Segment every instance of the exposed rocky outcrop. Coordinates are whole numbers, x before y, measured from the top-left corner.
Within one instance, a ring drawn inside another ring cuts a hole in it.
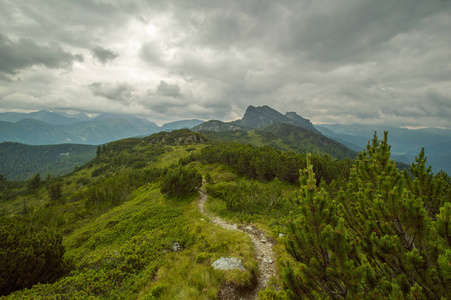
[[[212,120],[205,122],[196,126],[191,129],[194,131],[212,131],[216,132],[229,131],[234,131],[245,130],[243,131],[249,130],[249,129],[239,125],[224,122],[216,120]]]
[[[187,129],[181,129],[179,130],[175,130],[171,132],[161,132],[157,133],[145,138],[144,140],[151,143],[158,144],[178,145],[187,144],[201,143],[206,141],[209,139],[201,133],[193,132]]]

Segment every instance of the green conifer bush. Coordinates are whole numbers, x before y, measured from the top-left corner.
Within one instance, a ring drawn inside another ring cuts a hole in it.
[[[68,267],[63,258],[65,250],[62,244],[62,236],[56,233],[55,229],[41,224],[37,224],[32,218],[26,217],[11,217],[9,218],[0,218],[0,295],[6,295],[14,291],[25,288],[29,288],[33,285],[39,283],[47,283],[55,280],[66,273]]]
[[[410,298],[415,299],[451,299],[450,246],[450,210],[449,183],[443,174],[432,175],[430,168],[425,167],[426,158],[423,149],[411,167],[411,176],[398,170],[394,161],[390,159],[390,147],[387,142],[387,131],[383,139],[379,141],[376,134],[366,149],[359,154],[351,169],[348,183],[337,192],[327,194],[322,188],[317,188],[310,162],[301,178],[302,184],[300,196],[295,205],[300,206],[300,213],[292,218],[288,225],[287,250],[296,263],[286,263],[285,272],[286,287],[293,299],[302,298],[364,298],[368,297],[398,299]],[[336,195],[335,199],[330,199],[330,195]]]

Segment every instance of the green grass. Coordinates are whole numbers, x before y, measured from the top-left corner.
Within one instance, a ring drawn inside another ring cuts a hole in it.
[[[44,184],[33,193],[25,193],[9,201],[0,203],[5,216],[22,212],[24,199],[30,213],[40,214],[47,222],[63,234],[63,243],[66,249],[65,257],[73,262],[74,268],[71,273],[54,283],[37,285],[30,289],[12,293],[7,299],[155,299],[215,299],[222,286],[231,282],[243,286],[250,286],[258,271],[251,239],[245,233],[228,231],[208,222],[208,218],[200,214],[195,195],[182,199],[171,199],[161,194],[159,181],[144,183],[141,187],[124,185],[127,189],[127,196],[120,202],[97,207],[87,205],[91,189],[103,190],[112,184],[126,180],[129,174],[148,168],[164,168],[175,164],[182,158],[200,151],[206,144],[192,144],[183,146],[165,145],[163,151],[141,141],[127,140],[110,147],[115,154],[110,156],[108,151],[79,169],[59,179],[63,184],[63,199],[55,203],[51,203]],[[274,228],[271,219],[263,215],[245,216],[227,210],[222,199],[210,197],[206,208],[228,220],[247,222],[251,220],[269,232]],[[245,181],[228,167],[218,164],[205,164],[195,161],[190,163],[204,175],[208,172],[216,183],[234,183],[237,179]],[[211,264],[222,256],[241,258],[246,271],[220,271],[212,269]],[[182,251],[172,252],[172,242],[178,242],[182,247]],[[144,166],[137,167],[135,157],[145,162]],[[93,177],[93,171],[101,169]]]
[[[160,192],[158,184],[143,186],[132,193],[129,200],[118,206],[111,209],[95,218],[83,219],[64,236],[64,244],[67,250],[66,256],[74,262],[75,268],[69,275],[52,284],[34,286],[32,289],[16,292],[6,298],[13,299],[58,298],[127,299],[178,299],[210,299],[216,296],[224,282],[233,282],[243,285],[249,285],[256,271],[256,262],[253,258],[252,243],[247,235],[237,232],[230,232],[206,222],[198,210],[196,196],[180,201],[165,198]],[[247,272],[236,271],[228,272],[213,270],[210,263],[222,256],[232,256],[241,258]],[[76,201],[58,208],[60,213],[68,218],[74,207],[80,206]],[[182,247],[182,251],[172,252],[172,242],[178,242]]]

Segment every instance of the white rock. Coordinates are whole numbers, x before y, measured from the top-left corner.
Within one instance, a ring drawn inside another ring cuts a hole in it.
[[[229,270],[238,269],[244,271],[245,271],[245,269],[242,264],[241,260],[235,257],[225,258],[227,257],[221,257],[211,265],[215,268],[213,269],[225,270]]]

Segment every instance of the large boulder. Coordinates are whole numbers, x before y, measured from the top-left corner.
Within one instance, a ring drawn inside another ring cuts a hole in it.
[[[213,269],[226,270],[231,270],[238,269],[242,271],[246,271],[242,264],[241,260],[235,257],[231,257],[229,258],[225,257],[221,257],[211,265],[215,268]]]

